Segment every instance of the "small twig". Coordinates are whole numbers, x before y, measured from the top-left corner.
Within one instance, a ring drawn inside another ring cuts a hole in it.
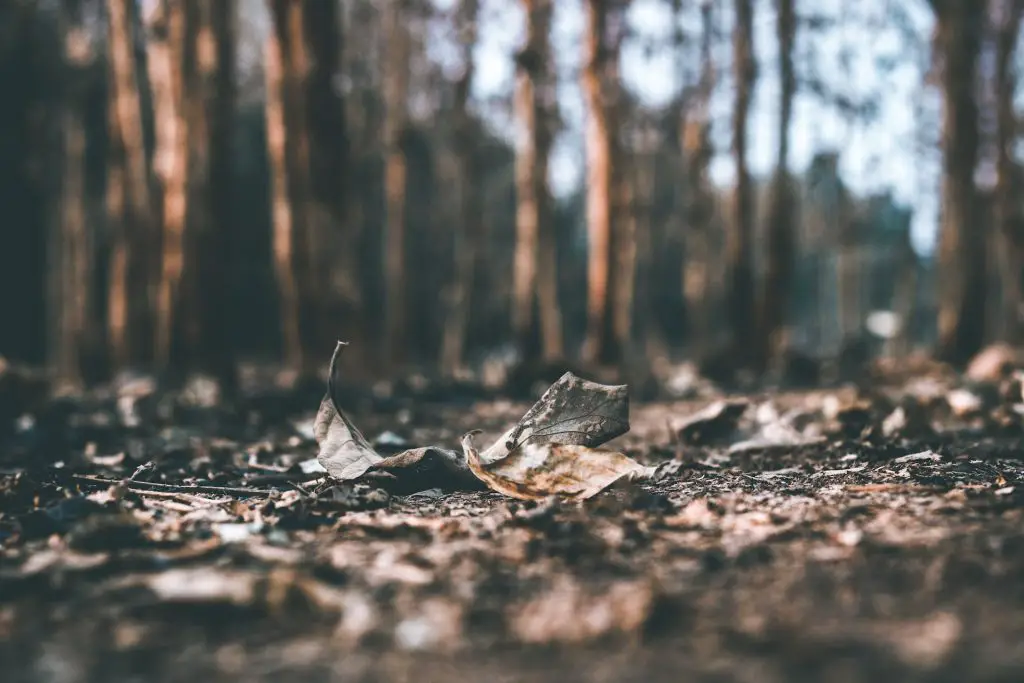
[[[195,512],[197,508],[193,506],[178,502],[177,500],[155,499],[149,502],[148,505],[162,509],[185,514]]]
[[[74,479],[80,482],[106,486],[121,484],[132,490],[138,490],[161,491],[183,493],[198,493],[219,494],[233,496],[268,496],[276,494],[276,490],[268,489],[253,489],[249,488],[193,485],[161,484],[162,483],[113,479],[109,479],[87,475],[74,475]]]
[[[186,504],[194,506],[199,504],[203,507],[213,507],[231,502],[234,498],[228,497],[217,499],[212,499],[193,494],[166,491],[144,490],[139,489],[134,492],[140,495],[149,498],[174,500]]]
[[[289,484],[293,482],[298,483],[304,483],[322,478],[324,472],[312,472],[310,473],[295,473],[263,474],[248,476],[246,478],[246,483],[257,484],[271,484],[280,483]]]
[[[296,490],[305,497],[311,497],[311,493],[304,487],[298,483],[290,480],[287,484]]]

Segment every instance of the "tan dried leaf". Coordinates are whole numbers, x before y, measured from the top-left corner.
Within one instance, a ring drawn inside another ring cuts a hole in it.
[[[335,386],[336,361],[341,348],[347,344],[343,342],[338,342],[330,363],[328,391],[322,400],[314,425],[314,434],[319,446],[318,461],[332,478],[340,480],[351,480],[361,476],[373,465],[381,461],[382,457],[376,452],[358,429],[337,405]]]
[[[513,498],[535,500],[557,495],[572,500],[585,500],[604,490],[622,478],[639,479],[652,477],[656,468],[648,468],[623,454],[612,450],[593,448],[575,444],[529,443],[520,445],[502,459],[492,463],[483,463],[473,443],[473,435],[480,432],[472,431],[463,436],[462,443],[471,472],[493,490]]]
[[[629,407],[627,385],[605,385],[582,379],[567,371],[559,380],[552,384],[521,420],[481,454],[481,459],[488,463],[500,460],[523,444],[555,443],[597,447],[629,431]]]

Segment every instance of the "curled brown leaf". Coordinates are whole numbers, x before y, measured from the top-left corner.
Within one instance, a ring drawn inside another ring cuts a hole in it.
[[[619,452],[608,449],[592,448],[576,444],[534,443],[521,444],[499,461],[484,464],[473,442],[473,436],[479,431],[472,431],[463,436],[462,443],[471,472],[494,491],[519,499],[536,500],[555,495],[572,500],[584,500],[599,493],[621,479],[647,478],[653,475],[655,468],[648,468]]]

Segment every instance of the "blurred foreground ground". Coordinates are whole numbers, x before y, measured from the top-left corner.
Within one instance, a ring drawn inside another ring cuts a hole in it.
[[[370,481],[315,490],[311,422],[320,394],[252,395],[231,408],[204,406],[203,391],[164,393],[141,381],[85,397],[42,404],[9,435],[0,459],[0,651],[4,681],[227,681],[231,680],[420,681],[1015,681],[1024,680],[1024,495],[1019,383],[972,384],[952,373],[926,369],[876,382],[870,391],[853,387],[735,397],[750,403],[737,425],[714,419],[685,427],[685,419],[715,399],[633,404],[630,433],[611,443],[647,464],[676,459],[663,481],[604,493],[580,505],[516,502],[486,491],[447,491],[424,472],[424,493],[390,494]],[[395,395],[385,403],[354,400],[351,416],[381,452],[432,443],[456,448],[459,434],[476,427],[492,440],[518,419],[531,403]],[[135,481],[275,490],[274,494],[194,493],[96,484],[97,480],[127,478],[146,462]]]

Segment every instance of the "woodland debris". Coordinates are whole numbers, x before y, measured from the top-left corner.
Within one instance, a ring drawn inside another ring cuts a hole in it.
[[[607,449],[589,448],[575,444],[531,443],[521,445],[497,462],[483,464],[473,442],[474,431],[463,436],[462,443],[471,471],[491,489],[508,496],[528,500],[540,500],[556,494],[571,500],[583,500],[598,494],[622,478],[633,479],[651,477],[656,469],[646,467],[621,453]]]
[[[911,454],[895,458],[892,462],[901,464],[913,462],[918,462],[927,461],[938,462],[942,460],[942,456],[929,450]]]
[[[86,484],[107,486],[122,485],[131,490],[147,490],[183,493],[196,493],[219,494],[244,497],[251,496],[274,496],[278,491],[271,489],[264,489],[202,485],[168,484],[147,481],[110,479],[87,475],[73,475],[76,481]]]
[[[577,498],[588,498],[628,473],[650,474],[646,468],[618,452],[591,450],[629,430],[628,397],[626,385],[605,385],[584,380],[567,371],[553,384],[520,420],[482,454],[463,443],[463,454],[439,447],[413,448],[384,459],[369,443],[337,403],[336,385],[337,356],[345,343],[339,342],[331,359],[328,390],[321,403],[313,431],[321,448],[317,459],[334,481],[366,480],[400,496],[427,489],[474,490],[484,484],[502,492],[517,490],[520,497],[534,498],[560,493]],[[471,449],[478,465],[466,461]],[[498,465],[489,474],[482,463]]]
[[[628,391],[626,385],[605,385],[581,379],[569,371],[553,384],[518,422],[480,455],[483,462],[494,462],[504,457],[520,445],[528,442],[536,444],[551,443],[597,447],[629,431],[629,412]]]
[[[727,438],[734,433],[740,419],[750,405],[749,401],[741,400],[721,400],[713,403],[702,410],[674,423],[672,427],[675,431],[679,440],[684,444],[693,445],[713,443]]]
[[[1006,377],[1014,370],[1021,367],[1021,352],[1010,345],[1005,343],[996,343],[985,348],[975,355],[968,365],[964,373],[966,378],[973,382],[997,382]]]

